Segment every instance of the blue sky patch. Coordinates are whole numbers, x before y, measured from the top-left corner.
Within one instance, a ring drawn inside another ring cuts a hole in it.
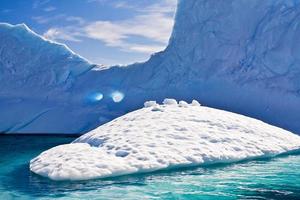
[[[124,64],[143,61],[147,60],[152,53],[163,50],[166,46],[171,33],[174,21],[174,17],[177,1],[173,0],[103,0],[30,0],[26,1],[22,0],[1,0],[0,5],[0,17],[2,22],[6,22],[14,24],[23,23],[27,24],[31,29],[48,39],[67,44],[72,50],[86,58],[92,62],[105,65]]]

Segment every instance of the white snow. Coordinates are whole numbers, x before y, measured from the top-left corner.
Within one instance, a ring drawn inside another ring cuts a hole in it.
[[[181,100],[181,102],[180,100],[178,105],[181,107],[188,107],[188,103],[184,101]]]
[[[201,106],[188,105],[184,107],[166,104],[159,112],[153,111],[153,107],[148,107],[132,112],[101,126],[77,139],[73,143],[55,147],[42,153],[30,162],[30,169],[35,173],[54,180],[82,180],[109,177],[137,173],[149,172],[158,170],[191,166],[198,166],[216,163],[226,163],[255,158],[274,156],[286,152],[300,150],[300,137],[282,129],[267,124],[261,121],[233,113]],[[168,99],[167,102],[175,102]],[[186,105],[184,102],[179,104]]]
[[[168,99],[164,99],[163,104],[166,105],[177,105],[178,104],[176,100],[174,99],[170,99],[166,98]]]
[[[152,107],[151,111],[155,111],[153,112],[158,111],[159,111],[163,112],[164,110],[164,108],[163,107],[159,105],[154,105],[156,106]]]
[[[197,100],[193,100],[191,104],[194,106],[201,106],[201,105]]]
[[[150,107],[154,107],[158,105],[156,102],[157,101],[146,101],[144,104],[145,109],[146,108]]]

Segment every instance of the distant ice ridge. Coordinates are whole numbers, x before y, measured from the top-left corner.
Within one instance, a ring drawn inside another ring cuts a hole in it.
[[[77,126],[75,122],[71,122],[72,118],[81,118],[79,114],[83,109],[75,111],[74,107],[79,107],[78,102],[78,92],[73,92],[72,87],[79,77],[96,67],[83,58],[71,51],[67,46],[51,41],[47,40],[30,30],[25,24],[13,25],[4,23],[0,23],[0,111],[0,133],[50,133],[54,132],[67,133],[77,132],[87,124]]]
[[[84,133],[95,128],[104,123],[124,114],[142,107],[145,100],[152,99],[160,102],[166,97],[188,101],[195,99],[200,100],[203,105],[230,111],[253,117],[300,134],[300,23],[300,1],[295,0],[179,0],[173,32],[168,45],[164,51],[154,54],[146,63],[138,63],[127,66],[99,67],[88,62],[72,52],[64,46],[45,40],[22,25],[13,26],[0,23],[0,132],[13,133]]]
[[[269,157],[288,152],[300,150],[300,137],[282,129],[267,124],[261,121],[229,112],[201,106],[195,100],[193,105],[182,101],[178,105],[176,100],[167,99],[162,106],[153,101],[147,102],[144,108],[125,115],[97,128],[77,139],[73,143],[55,147],[42,153],[30,162],[30,169],[35,173],[54,180],[81,180],[110,177],[138,173],[150,172],[164,169],[206,165],[217,163],[227,163],[254,158]]]

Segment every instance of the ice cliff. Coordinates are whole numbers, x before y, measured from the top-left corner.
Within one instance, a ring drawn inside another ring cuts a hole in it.
[[[75,132],[79,129],[73,131],[72,126],[76,117],[72,112],[76,112],[71,107],[75,105],[76,97],[70,89],[79,77],[95,66],[74,53],[64,45],[45,40],[33,32],[24,24],[14,26],[4,23],[0,25],[0,82],[0,132],[20,132],[33,133],[37,132],[41,133],[56,132]],[[70,126],[68,120],[73,121]],[[66,122],[66,127],[62,124]]]
[[[167,47],[164,51],[154,54],[147,62],[134,64],[126,67],[118,67],[102,68],[91,64],[73,53],[64,46],[47,41],[35,34],[23,25],[12,26],[5,24],[0,24],[0,132],[70,133],[83,133],[123,114],[142,106],[143,102],[148,99],[162,100],[166,97],[188,100],[199,99],[203,104],[251,116],[300,134],[300,23],[300,0],[223,0],[179,0],[174,29]]]

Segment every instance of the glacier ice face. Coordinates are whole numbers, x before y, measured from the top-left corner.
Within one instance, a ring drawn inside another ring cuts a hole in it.
[[[138,63],[125,67],[100,68],[87,62],[60,45],[52,44],[48,41],[44,41],[26,28],[0,25],[0,81],[5,84],[0,84],[0,132],[82,133],[92,129],[116,117],[140,107],[150,98],[160,102],[166,97],[190,101],[194,99],[200,100],[204,105],[227,110],[257,118],[300,134],[300,44],[299,40],[300,30],[299,22],[300,1],[294,0],[251,0],[226,0],[222,1],[214,0],[179,0],[174,28],[169,44],[165,51],[154,54],[146,63]],[[101,100],[93,101],[89,97],[100,93],[104,96]],[[114,97],[115,92],[120,92],[116,102]]]
[[[1,91],[14,86],[17,90],[17,86],[22,86],[25,82],[25,84],[30,81],[29,85],[36,86],[43,86],[54,87],[72,80],[81,74],[91,69],[92,65],[82,58],[74,53],[65,45],[46,40],[33,32],[24,24],[14,26],[7,24],[1,23],[0,27],[1,49],[0,53],[1,79]]]
[[[0,132],[23,132],[32,133],[37,132],[44,133],[51,132],[56,129],[60,129],[64,125],[58,121],[66,122],[67,131],[72,132],[72,128],[68,124],[66,117],[71,118],[77,117],[73,114],[60,116],[60,114],[65,112],[74,113],[71,108],[66,107],[71,104],[74,108],[74,103],[76,96],[72,94],[71,88],[76,79],[94,67],[86,60],[74,53],[69,49],[65,45],[46,40],[32,31],[24,24],[14,26],[9,24],[1,23],[0,28],[0,108],[1,112],[0,117]],[[53,125],[47,124],[53,122]],[[60,128],[51,128],[56,126]]]
[[[157,112],[151,108],[158,106],[157,104],[148,105],[148,107],[132,112],[101,126],[77,139],[72,143],[55,147],[42,153],[30,161],[30,169],[35,173],[54,180],[82,180],[98,178],[111,177],[128,174],[149,172],[164,169],[205,165],[217,163],[226,163],[261,157],[271,157],[279,154],[300,150],[300,137],[289,132],[248,117],[216,109],[188,104],[184,107],[174,104],[158,105],[164,109]]]

